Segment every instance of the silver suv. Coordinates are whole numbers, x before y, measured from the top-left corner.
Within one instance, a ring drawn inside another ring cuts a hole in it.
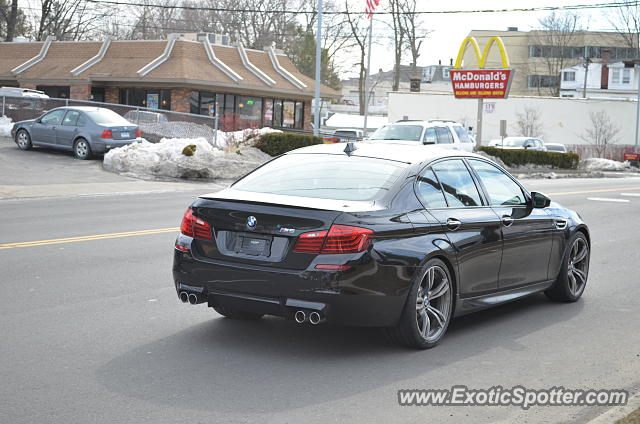
[[[367,141],[373,142],[386,141],[391,141],[395,143],[410,144],[420,143],[426,145],[437,145],[441,147],[466,151],[473,152],[475,144],[472,138],[461,124],[454,121],[435,120],[425,121],[404,120],[388,124],[380,128],[368,137]]]

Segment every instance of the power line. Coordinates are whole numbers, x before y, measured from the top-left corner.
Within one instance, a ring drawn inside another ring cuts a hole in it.
[[[633,0],[629,1],[618,1],[602,3],[556,6],[545,6],[522,8],[475,9],[473,10],[443,10],[399,12],[404,15],[457,14],[486,13],[525,12],[554,11],[583,10],[592,9],[602,9],[639,6],[640,0]],[[245,9],[221,7],[212,7],[181,5],[174,5],[148,4],[132,2],[120,2],[116,0],[84,0],[89,3],[153,8],[219,12],[248,13],[264,13],[301,15],[316,14],[315,10],[289,10],[285,9],[279,10]],[[362,15],[367,12],[363,11],[323,11],[327,15]],[[390,15],[394,12],[388,11],[375,11],[373,15]]]

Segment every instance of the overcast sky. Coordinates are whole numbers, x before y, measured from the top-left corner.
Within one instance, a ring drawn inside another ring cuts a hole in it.
[[[422,66],[436,64],[441,60],[444,65],[454,58],[462,41],[472,29],[493,30],[506,30],[509,26],[517,27],[521,30],[529,30],[537,28],[539,19],[545,16],[550,12],[502,12],[500,13],[484,13],[428,15],[423,16],[424,28],[432,31],[423,44],[418,64]],[[430,0],[419,0],[419,10],[470,10],[504,8],[514,8],[605,3],[608,0],[485,0],[481,2],[476,0],[459,0],[446,2]],[[371,70],[376,73],[378,69],[389,70],[393,68],[393,57],[389,42],[390,31],[383,22],[374,22],[374,39],[379,45],[374,44]],[[611,9],[592,9],[579,12],[590,30],[610,30],[612,26],[608,18]],[[357,76],[355,67],[344,69],[346,76]],[[353,0],[354,6],[359,3],[365,4],[365,0]],[[409,54],[403,63],[408,64],[411,60]],[[386,6],[386,0],[381,0],[381,6]],[[345,64],[350,59],[345,56]]]

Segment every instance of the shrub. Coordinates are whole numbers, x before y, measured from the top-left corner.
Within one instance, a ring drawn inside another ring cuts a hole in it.
[[[576,169],[580,159],[579,155],[572,153],[566,153],[517,149],[503,149],[492,147],[483,146],[479,148],[488,154],[500,158],[508,167],[533,164],[538,165],[546,165],[554,168],[569,169]]]
[[[323,143],[323,138],[310,135],[291,133],[269,133],[261,136],[259,140],[255,143],[255,147],[264,152],[272,156],[277,156],[299,148]]]

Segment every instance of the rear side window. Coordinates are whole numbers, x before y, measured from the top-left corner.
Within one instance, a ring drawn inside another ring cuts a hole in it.
[[[436,127],[437,140],[438,144],[450,144],[454,143],[454,140],[452,135],[449,129],[445,127]]]
[[[80,114],[78,111],[71,110],[69,111],[68,111],[64,118],[62,122],[62,125],[69,126],[76,126],[77,124],[78,118]]]
[[[453,159],[436,163],[432,167],[440,182],[446,198],[449,207],[457,207],[482,206],[479,193],[471,175],[463,161],[460,159]]]
[[[243,178],[233,185],[233,189],[251,192],[338,200],[361,201],[373,200],[384,196],[390,189],[408,164],[386,160],[353,156],[349,157],[338,155],[316,154],[287,154],[272,161]]]
[[[428,168],[418,177],[417,192],[419,198],[424,205],[429,208],[439,208],[448,207],[440,185],[432,169]]]
[[[424,140],[425,144],[436,144],[437,142],[437,138],[435,129],[432,127],[426,128]]]
[[[469,135],[466,129],[461,126],[453,126],[454,130],[462,143],[471,143],[473,142],[469,136]]]

